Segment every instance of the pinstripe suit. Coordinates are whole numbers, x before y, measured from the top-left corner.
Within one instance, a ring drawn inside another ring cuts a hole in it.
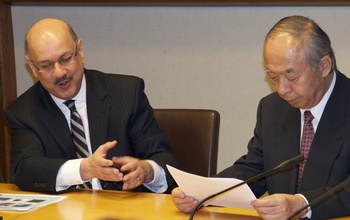
[[[144,83],[142,79],[132,76],[112,74],[105,74],[98,71],[85,69],[87,92],[87,110],[92,150],[94,151],[102,144],[108,141],[118,140],[117,146],[109,151],[107,157],[128,155],[142,159],[150,159],[162,166],[167,175],[168,186],[172,185],[173,181],[166,168],[166,164],[176,166],[176,162],[172,154],[167,138],[160,130],[153,115],[153,111],[144,92]],[[49,94],[39,82],[38,82],[6,108],[5,114],[12,131],[11,170],[14,183],[24,190],[45,191],[55,191],[56,176],[61,165],[70,159],[76,158],[75,150],[67,122],[63,114],[54,102]],[[121,189],[121,183],[101,181],[103,188],[108,189]],[[141,185],[136,191],[147,191]]]
[[[335,87],[327,103],[317,129],[315,135],[304,171],[303,178],[299,189],[299,193],[303,194],[310,202],[332,187],[338,184],[350,176],[350,80],[345,76],[338,72]],[[218,175],[222,177],[234,177],[242,179],[246,179],[271,169],[286,160],[299,154],[301,128],[300,121],[300,110],[292,107],[275,93],[273,93],[260,101],[257,113],[257,122],[254,133],[254,137],[250,141],[248,145],[248,154],[237,160],[234,165],[226,169]],[[253,191],[258,197],[267,191],[271,194],[278,193],[282,193],[295,194],[298,172],[298,167],[270,176],[261,181],[249,185]],[[350,215],[350,184],[334,196],[323,201],[317,207],[313,207],[312,212],[312,219],[322,219]]]

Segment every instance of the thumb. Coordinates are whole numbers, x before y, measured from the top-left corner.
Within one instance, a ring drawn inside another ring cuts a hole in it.
[[[107,152],[111,149],[115,147],[116,147],[117,143],[117,142],[115,139],[114,141],[108,142],[107,142],[99,147],[98,150],[103,156],[107,155]]]

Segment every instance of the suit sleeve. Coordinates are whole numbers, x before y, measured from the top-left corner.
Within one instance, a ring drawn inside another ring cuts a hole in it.
[[[10,109],[6,109],[5,114],[9,124],[12,129],[11,148],[11,174],[12,180],[17,186],[23,190],[40,191],[48,191],[55,192],[56,176],[60,166],[67,160],[63,159],[49,159],[45,156],[46,154],[45,150],[39,137],[34,130],[30,128],[30,122],[25,120],[21,117],[17,117]]]
[[[261,173],[264,171],[263,158],[263,153],[262,130],[262,116],[261,118],[262,100],[259,104],[257,114],[257,120],[256,125],[254,131],[254,136],[250,140],[247,147],[248,149],[248,153],[240,158],[231,166],[219,173],[218,176],[223,177],[232,177],[244,180],[248,179]],[[266,192],[265,182],[264,180],[260,180],[249,185],[256,197],[260,197],[262,195]]]
[[[177,167],[177,163],[171,151],[171,147],[165,134],[161,132],[161,131],[155,119],[153,110],[144,92],[144,81],[140,79],[136,87],[135,95],[136,95],[133,112],[129,125],[129,129],[130,141],[132,146],[135,151],[137,157],[143,159],[147,159],[155,161],[159,165],[163,168],[166,174],[167,182],[169,187],[173,186],[174,181],[167,169],[166,164]]]

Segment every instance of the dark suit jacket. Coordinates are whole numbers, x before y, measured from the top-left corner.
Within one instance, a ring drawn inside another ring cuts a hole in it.
[[[94,151],[102,144],[108,141],[118,140],[117,146],[109,151],[107,157],[128,155],[142,159],[150,159],[162,166],[167,175],[168,186],[173,185],[173,180],[167,170],[165,164],[177,166],[173,156],[166,136],[160,130],[153,115],[153,111],[144,92],[144,83],[142,79],[130,76],[111,74],[106,74],[93,70],[85,70],[87,88],[87,110],[92,150]],[[24,190],[45,191],[55,191],[56,176],[61,165],[70,159],[76,158],[74,146],[66,119],[49,94],[38,81],[37,83],[7,107],[5,113],[12,131],[11,170],[14,183]],[[121,189],[121,183],[101,181],[103,188],[108,189]],[[136,191],[142,191],[146,189],[141,186]]]
[[[304,195],[310,202],[322,194],[327,190],[345,180],[350,175],[350,80],[340,73],[337,73],[336,83],[333,91],[325,108],[316,132],[314,138],[305,168],[302,181],[298,192]],[[277,93],[273,93],[260,101],[257,113],[257,121],[253,136],[248,145],[248,153],[236,161],[234,165],[221,172],[218,176],[225,177],[234,177],[244,179],[251,177],[273,168],[285,160],[289,159],[299,154],[301,127],[300,123],[301,119],[300,110],[293,107],[279,97]],[[258,182],[249,185],[258,198],[267,191],[269,194],[280,193],[285,193],[292,194],[297,193],[296,189],[296,185],[298,173],[298,166],[293,168],[270,176]],[[323,201],[315,207],[312,207],[312,219],[322,219],[350,215],[350,184],[335,195]]]

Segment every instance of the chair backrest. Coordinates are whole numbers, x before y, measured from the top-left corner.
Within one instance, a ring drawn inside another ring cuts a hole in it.
[[[0,183],[4,183],[5,182],[3,176],[2,175],[2,171],[0,166]]]
[[[155,117],[162,131],[167,134],[172,150],[181,170],[194,174],[208,177],[216,174],[217,170],[218,139],[219,135],[220,114],[216,110],[193,109],[154,109]]]

